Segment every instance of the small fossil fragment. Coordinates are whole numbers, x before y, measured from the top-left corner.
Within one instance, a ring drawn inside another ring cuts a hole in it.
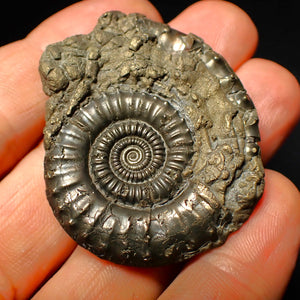
[[[50,96],[47,104],[44,134],[45,156],[45,176],[47,196],[55,215],[63,227],[75,241],[101,258],[122,264],[138,266],[157,266],[183,261],[199,253],[224,243],[229,233],[238,229],[251,213],[256,203],[263,193],[264,175],[259,146],[258,118],[253,104],[236,75],[222,57],[216,53],[198,37],[192,34],[185,35],[163,24],[154,22],[138,14],[126,15],[120,12],[109,12],[101,16],[95,29],[89,34],[70,37],[61,42],[48,46],[40,60],[40,72],[45,93]]]

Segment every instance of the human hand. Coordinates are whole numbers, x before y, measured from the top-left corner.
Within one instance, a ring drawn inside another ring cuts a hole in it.
[[[71,35],[90,32],[103,12],[110,10],[120,10],[126,13],[139,12],[156,21],[161,21],[161,17],[149,2],[141,0],[108,1],[87,0],[76,4],[64,10],[45,21],[25,39],[0,48],[0,173],[4,177],[0,183],[0,299],[20,299],[29,298],[39,289],[33,299],[156,299],[160,294],[162,299],[211,299],[215,298],[230,299],[276,299],[282,294],[297,257],[300,240],[299,226],[300,222],[299,192],[288,179],[275,172],[267,170],[265,191],[253,214],[240,230],[230,236],[223,246],[199,255],[183,266],[175,266],[145,269],[121,266],[99,259],[73,242],[55,220],[46,198],[43,176],[43,146],[37,143],[41,140],[44,123],[44,106],[47,98],[43,93],[38,72],[38,63],[42,52],[48,44],[61,40]],[[187,9],[170,23],[172,27],[186,33],[192,32],[201,37],[227,60],[237,73],[256,106],[260,119],[261,145],[263,160],[267,161],[280,145],[300,116],[300,92],[298,82],[287,70],[272,62],[260,59],[251,59],[257,43],[257,32],[249,17],[237,7],[222,1],[202,1]]]

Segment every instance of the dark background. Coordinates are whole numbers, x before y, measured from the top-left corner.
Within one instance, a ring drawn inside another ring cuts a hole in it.
[[[236,0],[230,2],[234,3],[246,11],[253,20],[258,29],[260,40],[255,56],[273,60],[287,68],[300,80],[300,61],[299,48],[300,26],[298,6],[299,0]],[[38,1],[28,0],[17,3],[16,1],[6,2],[5,7],[1,9],[0,22],[1,29],[0,38],[0,46],[16,40],[23,38],[44,19],[63,8],[78,1],[72,0],[50,0]],[[266,167],[279,171],[289,178],[300,188],[300,176],[297,174],[300,169],[300,144],[299,140],[300,136],[300,122],[268,165]],[[158,8],[165,22],[168,22],[185,8],[196,1],[188,0],[152,0],[151,2]],[[300,264],[299,259],[297,265],[283,299],[300,299]],[[280,265],[277,270],[280,272]]]

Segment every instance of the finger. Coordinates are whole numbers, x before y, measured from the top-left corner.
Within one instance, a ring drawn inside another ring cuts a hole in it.
[[[33,299],[67,299],[65,300],[87,299],[157,299],[169,281],[171,274],[172,267],[154,268],[148,268],[146,269],[121,266],[99,259],[87,251],[80,247],[78,247],[69,259],[64,265],[42,288]]]
[[[38,71],[38,65],[40,57],[47,44],[59,41],[71,35],[86,33],[90,32],[97,22],[98,17],[107,10],[120,10],[126,13],[133,12],[140,12],[155,20],[160,21],[161,19],[158,13],[152,5],[147,0],[125,0],[127,1],[107,0],[98,1],[92,0],[77,3],[67,8],[51,17],[40,25],[25,39],[0,48],[0,59],[1,63],[0,76],[0,96],[1,100],[0,107],[0,177],[21,159],[36,143],[40,138],[42,134],[42,128],[44,124],[44,104],[47,97],[43,94]]]
[[[283,141],[300,118],[300,87],[295,77],[287,70],[281,66],[273,62],[262,59],[251,59],[244,64],[238,69],[237,73],[244,85],[248,93],[254,102],[258,111],[261,140],[262,156],[265,164],[279,147]]]
[[[247,14],[238,7],[231,3],[223,1],[200,1],[189,7],[169,23],[171,26],[180,31],[187,33],[191,32],[203,38],[205,42],[211,46],[214,50],[222,55],[235,70],[240,65],[245,61],[252,56],[256,48],[258,39],[258,34],[255,25]]]
[[[299,192],[291,182],[280,174],[273,171],[266,171],[266,187],[264,195],[249,220],[243,225],[239,231],[231,235],[226,243],[221,247],[199,256],[190,263],[186,267],[161,296],[159,300],[172,299],[215,299],[221,295],[225,299],[279,299],[283,292],[295,263],[300,243],[300,199]]]
[[[0,186],[1,201],[0,204],[0,266],[2,272],[0,272],[0,282],[6,281],[6,285],[0,285],[0,295],[6,294],[13,290],[15,294],[11,299],[28,298],[31,294],[49,274],[51,274],[70,254],[74,248],[75,244],[60,227],[55,219],[45,196],[45,187],[43,179],[43,158],[44,152],[41,144],[24,158],[17,166],[14,170],[1,181]]]

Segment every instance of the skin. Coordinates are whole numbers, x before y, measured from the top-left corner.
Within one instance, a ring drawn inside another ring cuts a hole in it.
[[[118,9],[126,13],[139,12],[156,21],[163,21],[155,9],[147,0],[86,0],[70,6],[46,20],[24,39],[0,48],[0,173],[2,177],[0,188],[0,299],[95,299],[227,299],[278,299],[283,293],[296,261],[300,243],[300,195],[296,187],[284,175],[266,169],[266,185],[264,194],[248,221],[235,233],[231,235],[223,246],[199,255],[184,265],[145,269],[121,266],[99,259],[73,242],[55,220],[46,198],[43,177],[43,161],[44,151],[41,143],[44,120],[44,106],[47,98],[43,93],[38,72],[39,59],[47,44],[59,41],[71,35],[91,32],[98,18],[105,11]],[[257,45],[258,35],[254,24],[242,10],[230,3],[222,1],[201,1],[186,9],[169,24],[182,32],[192,32],[200,36],[227,60],[237,73],[255,104],[260,118],[260,124],[262,157],[265,163],[273,155],[300,117],[300,89],[297,81],[290,72],[274,62],[261,59],[250,59]]]

